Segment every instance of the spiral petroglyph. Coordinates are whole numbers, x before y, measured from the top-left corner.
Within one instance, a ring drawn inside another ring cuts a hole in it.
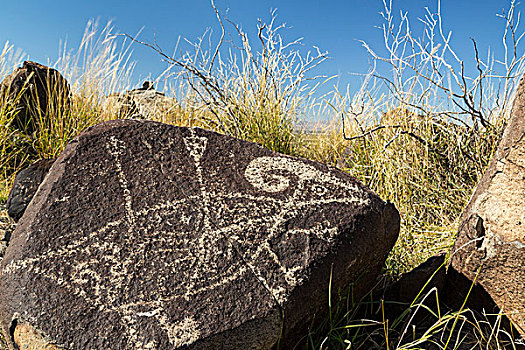
[[[328,184],[354,191],[356,199],[363,197],[363,191],[356,184],[349,184],[342,181],[328,172],[323,172],[308,164],[303,161],[289,157],[272,157],[265,156],[256,158],[249,163],[244,174],[247,180],[256,188],[262,191],[269,192],[280,192],[286,190],[290,185],[290,177],[298,177],[299,185],[294,191],[298,191],[305,188],[305,183],[309,180],[315,182],[310,189],[316,191],[318,195],[323,195],[328,193],[327,188],[322,184]],[[276,173],[280,171],[285,171],[284,175]],[[361,204],[366,204],[366,196],[365,199]]]

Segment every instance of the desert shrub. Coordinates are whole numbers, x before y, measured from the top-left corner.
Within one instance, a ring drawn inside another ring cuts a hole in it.
[[[392,2],[385,1],[382,14],[384,47],[376,50],[363,41],[363,46],[374,62],[369,73],[363,76],[363,85],[355,94],[335,92],[329,104],[340,119],[331,132],[320,132],[304,150],[304,156],[327,162],[341,167],[368,185],[383,198],[392,201],[400,211],[402,218],[400,238],[388,260],[388,269],[393,275],[409,270],[441,250],[448,251],[454,240],[458,217],[483,173],[496,148],[509,116],[516,87],[524,70],[525,56],[517,54],[520,36],[519,15],[515,11],[515,3],[511,0],[509,10],[500,14],[503,26],[503,59],[489,56],[488,61],[481,60],[475,40],[472,45],[472,57],[466,61],[460,59],[454,50],[450,32],[445,29],[438,1],[435,13],[427,8],[427,14],[421,21],[423,36],[414,38],[408,13],[402,11],[398,18],[392,14]],[[467,65],[474,68],[475,76],[467,76],[464,69]],[[379,55],[376,51],[386,52],[386,56]]]
[[[317,86],[309,86],[307,82],[314,81],[319,77],[308,75],[310,71],[326,59],[327,55],[317,49],[314,54],[301,52],[299,48],[300,40],[285,42],[279,32],[286,27],[276,24],[275,11],[268,23],[259,22],[257,28],[258,34],[255,45],[238,25],[228,20],[234,36],[238,42],[230,41],[227,48],[223,37],[228,33],[219,12],[212,1],[212,5],[223,33],[215,42],[211,31],[207,31],[195,42],[191,43],[190,50],[181,52],[178,56],[168,56],[156,45],[138,41],[155,50],[169,63],[175,68],[171,71],[179,79],[178,90],[175,95],[183,95],[182,102],[185,108],[191,111],[200,111],[202,121],[204,126],[232,136],[259,143],[269,149],[286,154],[298,154],[301,143],[300,135],[295,129],[297,122],[312,102],[310,98]]]

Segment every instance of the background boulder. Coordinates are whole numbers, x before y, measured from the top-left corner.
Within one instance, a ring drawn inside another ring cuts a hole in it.
[[[172,98],[166,97],[164,93],[155,90],[153,82],[149,81],[145,81],[142,87],[121,93],[113,94],[107,97],[104,103],[106,109],[110,115],[115,116],[119,119],[126,119],[130,118],[134,119],[161,120],[160,116],[165,115],[173,105],[174,101]]]
[[[25,61],[22,67],[17,68],[3,80],[0,86],[1,101],[5,99],[4,103],[10,104],[16,114],[13,121],[13,125],[21,131],[27,134],[31,134],[41,128],[46,126],[41,123],[46,123],[49,119],[68,112],[71,103],[69,82],[56,70],[35,62],[29,61]]]
[[[6,207],[8,215],[16,222],[21,218],[26,208],[36,192],[55,160],[56,159],[42,159],[19,171],[16,176],[12,186],[7,200]]]
[[[525,167],[525,81],[522,79],[516,95],[510,120],[495,154],[463,214],[454,248],[455,252],[451,264],[455,269],[484,288],[503,311],[515,324],[523,336],[525,336]]]
[[[0,320],[4,330],[16,335],[18,324],[32,330],[21,334],[38,334],[56,346],[71,349],[269,349],[281,338],[281,348],[290,348],[305,334],[314,317],[321,320],[328,307],[329,285],[334,296],[351,282],[356,282],[352,293],[357,299],[370,290],[398,236],[399,215],[396,209],[344,172],[316,162],[280,155],[255,144],[197,128],[182,128],[149,121],[116,120],[90,128],[70,143],[53,165],[17,226],[1,266],[0,293]]]

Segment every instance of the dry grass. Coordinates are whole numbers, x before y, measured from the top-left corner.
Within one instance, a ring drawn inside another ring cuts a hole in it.
[[[381,131],[359,139],[347,140],[343,137],[342,126],[336,123],[315,134],[310,134],[308,141],[302,149],[302,156],[330,164],[341,168],[367,185],[384,199],[393,202],[400,212],[402,219],[400,237],[387,262],[387,269],[394,274],[405,272],[441,251],[448,251],[454,241],[458,218],[470,195],[495,149],[504,126],[504,119],[500,120],[492,132],[486,131],[481,138],[473,140],[471,147],[477,148],[483,159],[477,160],[467,158],[462,151],[469,131],[453,123],[449,124],[438,123],[432,117],[422,116],[393,108],[378,118],[367,122],[370,129],[385,125],[399,125],[401,128],[387,128]],[[407,134],[398,135],[398,129],[414,130],[417,126],[419,137],[429,141],[427,145]],[[346,126],[346,135],[358,135],[362,132],[355,123]]]

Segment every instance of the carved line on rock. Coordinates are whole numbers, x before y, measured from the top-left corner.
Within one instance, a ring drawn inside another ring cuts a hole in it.
[[[125,145],[123,141],[119,140],[114,136],[110,136],[109,143],[106,143],[106,147],[110,155],[112,155],[117,169],[117,174],[119,181],[121,187],[123,191],[123,195],[125,202],[125,206],[128,222],[132,225],[134,221],[134,214],[132,208],[132,200],[130,192],[128,186],[127,181],[122,170],[122,167],[120,159],[121,152],[125,149]]]

